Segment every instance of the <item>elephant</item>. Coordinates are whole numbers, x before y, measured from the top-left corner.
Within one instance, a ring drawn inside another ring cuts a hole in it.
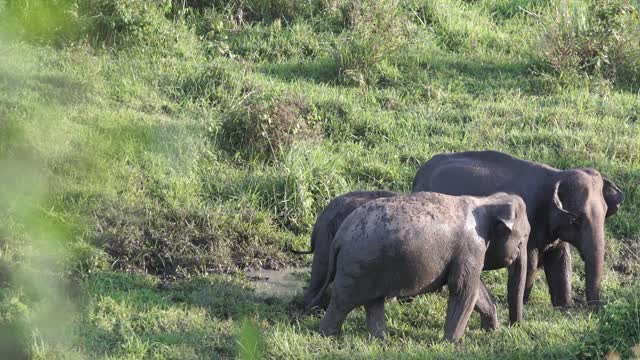
[[[311,236],[311,249],[308,251],[302,251],[293,249],[289,245],[289,251],[298,254],[314,254],[309,285],[305,290],[304,299],[304,307],[308,307],[312,299],[322,287],[324,283],[329,259],[329,251],[331,243],[343,220],[357,208],[362,205],[374,199],[392,197],[398,195],[398,193],[387,191],[355,191],[343,194],[333,199],[318,217],[313,229]]]
[[[312,232],[311,239],[311,249],[307,251],[294,250],[290,243],[287,250],[296,254],[314,254],[311,272],[311,278],[303,298],[303,307],[307,310],[311,308],[310,304],[314,296],[316,296],[324,284],[329,260],[329,250],[335,234],[346,217],[358,207],[372,200],[396,196],[401,193],[386,191],[353,191],[339,196],[333,199],[319,216]],[[497,312],[495,304],[485,285],[481,284],[484,299],[476,304],[476,309],[481,317],[481,327],[486,330],[495,330],[498,326]],[[517,298],[513,292],[509,298],[510,324],[522,320],[522,312],[517,305]],[[404,303],[412,302],[413,298],[408,296],[397,299]],[[485,270],[496,269],[490,263],[490,258]],[[321,302],[323,307],[327,305]],[[488,252],[488,256],[492,253]]]
[[[528,218],[532,229],[528,243],[527,279],[524,300],[528,301],[539,263],[543,264],[553,307],[566,308],[573,305],[571,285],[571,258],[568,244],[575,246],[585,263],[587,303],[596,311],[600,306],[600,282],[605,254],[604,226],[605,218],[612,216],[617,212],[624,200],[624,193],[611,181],[592,168],[578,168],[561,170],[542,163],[530,161],[495,151],[470,151],[455,153],[445,153],[436,155],[421,166],[414,179],[412,191],[432,191],[452,195],[486,196],[496,192],[504,192],[519,195],[526,202]],[[515,291],[510,286],[508,292]]]
[[[508,267],[521,258],[520,264],[526,264],[526,243],[530,229],[526,214],[526,206],[520,197],[501,193],[485,197],[453,196],[429,192],[421,192],[369,201],[352,212],[341,225],[330,247],[328,271],[323,286],[313,299],[310,306],[317,305],[329,284],[333,283],[330,304],[320,323],[320,331],[324,336],[338,335],[346,316],[356,307],[365,305],[367,328],[373,337],[384,338],[386,323],[384,312],[384,300],[388,297],[413,296],[436,290],[446,285],[450,288],[444,333],[447,340],[453,342],[460,340],[476,302],[491,301],[479,277],[483,267]],[[525,266],[520,271],[519,306],[521,310],[525,281]],[[493,251],[490,257],[484,258],[487,251]],[[480,306],[489,311],[496,308]]]

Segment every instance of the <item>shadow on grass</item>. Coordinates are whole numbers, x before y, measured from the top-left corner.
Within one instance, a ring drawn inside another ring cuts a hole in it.
[[[99,149],[101,155],[112,156],[119,154],[125,149],[132,150],[147,154],[160,155],[178,162],[185,161],[180,157],[195,156],[196,152],[191,149],[200,139],[201,134],[204,130],[202,126],[172,122],[158,123],[156,118],[152,117],[141,118],[140,113],[130,112],[121,112],[97,116],[91,120],[95,135],[100,137],[101,142],[96,141],[94,146],[108,146]],[[122,123],[117,126],[106,126],[102,125],[116,117]]]
[[[534,64],[529,61],[508,62],[504,61],[485,61],[477,59],[459,57],[449,54],[440,56],[435,56],[420,62],[419,67],[425,70],[430,78],[446,80],[448,82],[459,81],[468,94],[489,94],[507,90],[511,91],[518,90],[530,95],[540,95],[548,92],[548,84],[545,80],[534,75],[531,70]]]
[[[264,319],[270,323],[286,323],[296,310],[282,299],[258,297],[250,286],[240,280],[225,276],[211,276],[175,281],[163,281],[156,277],[121,273],[106,272],[92,275],[85,283],[85,304],[81,321],[82,341],[91,354],[136,354],[136,350],[144,352],[137,354],[149,357],[159,356],[172,358],[172,354],[192,354],[194,358],[206,358],[233,357],[237,350],[236,342],[244,319]]]
[[[29,359],[29,355],[26,349],[24,339],[26,337],[23,329],[19,329],[15,324],[8,326],[3,324],[0,328],[0,355],[6,359]]]
[[[254,337],[261,337],[271,330],[297,323],[303,332],[317,333],[319,316],[302,316],[296,305],[282,299],[261,297],[243,280],[227,276],[211,276],[164,282],[157,277],[107,272],[92,275],[85,283],[86,299],[80,324],[83,346],[92,354],[172,358],[226,358],[238,355],[238,344],[246,327],[246,320],[256,324]],[[461,345],[454,346],[442,341],[442,323],[444,315],[432,299],[419,307],[415,303],[390,305],[387,314],[390,324],[390,348],[384,347],[358,354],[357,358],[420,358],[451,359],[460,357],[488,359],[497,358],[518,359],[541,358],[572,358],[579,354],[582,346],[581,336],[566,342],[550,340],[539,343],[532,338],[545,331],[544,324],[523,324],[524,328],[514,330],[505,328],[493,335],[480,335],[477,323],[473,324],[473,331],[467,333]],[[375,339],[369,339],[364,320],[364,313],[361,309],[351,314],[343,330],[345,335],[336,342],[342,350],[351,346],[350,339],[374,343]],[[322,349],[322,353],[327,356],[335,354],[332,349]],[[403,342],[419,345],[405,347]],[[517,339],[530,339],[522,342]]]
[[[324,84],[333,86],[339,84],[338,69],[336,63],[330,59],[325,59],[314,62],[300,62],[292,63],[266,64],[261,67],[260,71],[269,76],[288,82],[293,82],[297,80],[302,80],[318,84]]]
[[[421,359],[448,359],[452,360],[463,359],[484,359],[488,360],[497,359],[520,359],[524,360],[535,359],[562,359],[573,358],[572,354],[568,352],[566,346],[554,346],[543,349],[534,353],[530,350],[519,350],[515,343],[512,349],[503,348],[495,351],[472,351],[468,352],[460,349],[452,349],[445,347],[446,350],[442,349],[429,349],[413,353],[410,357],[404,354],[400,355],[395,352],[375,352],[368,354],[367,358],[402,359],[410,358]]]
[[[532,95],[542,95],[550,93],[554,88],[547,78],[535,74],[532,70],[539,65],[530,61],[515,61],[483,59],[463,58],[450,54],[435,55],[425,60],[418,61],[417,66],[410,64],[402,70],[403,76],[409,84],[417,79],[422,83],[426,82],[431,84],[439,82],[445,83],[449,86],[461,86],[466,93],[474,95],[489,95],[506,91],[520,91],[525,94]],[[336,63],[331,59],[323,59],[315,62],[300,62],[263,65],[259,70],[265,75],[288,82],[301,80],[316,84],[323,84],[331,86],[341,85]]]
[[[24,76],[4,71],[0,71],[0,87],[6,87],[13,92],[23,93],[30,92],[47,101],[62,105],[67,105],[76,104],[80,101],[83,102],[87,100],[93,90],[91,85],[62,75],[42,75]]]

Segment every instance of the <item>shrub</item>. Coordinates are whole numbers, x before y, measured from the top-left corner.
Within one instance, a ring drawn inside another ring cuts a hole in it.
[[[4,31],[25,40],[37,42],[59,44],[73,40],[77,38],[80,32],[80,20],[76,11],[76,1],[72,0],[11,0],[7,1],[0,1],[0,31]]]
[[[343,6],[344,18],[349,30],[344,32],[333,47],[339,73],[347,82],[353,82],[360,85],[375,85],[385,78],[394,76],[395,69],[391,63],[392,58],[407,44],[405,20],[400,8],[398,0],[385,1],[355,0]]]
[[[638,297],[640,290],[637,286],[633,286],[622,292],[616,300],[604,306],[599,318],[599,324],[596,330],[585,337],[583,345],[577,354],[578,358],[605,358],[605,354],[617,352],[624,358],[637,358],[640,354],[640,301]]]
[[[576,9],[569,10],[566,5],[562,9],[558,9],[552,19],[547,21],[546,28],[541,49],[543,61],[556,73],[574,73],[601,76],[605,79],[624,86],[638,86],[640,78],[640,44],[636,41],[640,35],[640,25],[636,8],[626,0],[615,0],[597,1],[593,0],[585,16],[581,15]]]
[[[490,0],[483,3],[483,5],[492,16],[494,18],[498,21],[511,19],[522,13],[524,11],[537,12],[547,6],[548,6],[549,0]]]
[[[296,17],[308,17],[312,14],[316,4],[319,1],[311,0],[237,0],[251,17],[252,16],[254,20],[268,20],[282,19],[286,21],[289,21]]]
[[[25,302],[25,296],[23,291],[18,291],[4,286],[0,288],[0,353],[4,357],[16,359],[24,359],[28,358],[29,326],[28,328],[29,307]]]
[[[288,22],[298,17],[309,17],[322,8],[323,0],[233,0],[229,1],[221,0],[188,0],[183,2],[182,0],[173,0],[174,8],[202,10],[210,8],[219,13],[225,13],[234,18],[236,22],[240,25],[247,23],[264,21],[268,22],[280,19]]]
[[[315,138],[319,133],[312,111],[301,99],[289,97],[274,97],[267,95],[251,93],[242,103],[238,104],[226,113],[221,127],[216,136],[219,146],[231,154],[239,154],[245,157],[256,157],[266,159],[281,156],[286,149],[297,141]]]
[[[189,98],[193,100],[203,100],[214,107],[227,108],[232,107],[235,99],[241,98],[254,91],[254,86],[251,82],[247,81],[244,74],[248,71],[223,58],[217,58],[207,63],[203,66],[196,68],[183,78],[179,79],[178,83],[177,90],[173,95],[176,101],[180,101],[185,98]]]
[[[79,0],[79,11],[83,20],[83,31],[88,39],[95,45],[127,47],[144,52],[147,57],[150,51],[162,56],[191,57],[200,53],[201,45],[197,38],[182,19],[171,20],[167,18],[171,11],[171,3],[164,0],[147,1],[143,0]]]
[[[57,42],[74,39],[74,35],[85,33],[93,38],[111,43],[119,35],[137,32],[141,32],[145,26],[149,26],[154,18],[152,12],[157,7],[155,3],[138,0],[129,1],[120,0],[14,0],[7,2],[4,11],[0,12],[0,18],[6,27],[21,38],[32,41]]]
[[[263,171],[254,171],[241,185],[240,193],[251,193],[261,209],[270,210],[275,223],[282,228],[295,234],[303,234],[310,231],[316,219],[317,214],[321,212],[328,202],[336,196],[349,190],[350,188],[340,170],[340,166],[337,161],[328,161],[325,153],[321,150],[308,150],[303,153],[299,151],[293,151],[287,154],[286,158],[271,170]]]

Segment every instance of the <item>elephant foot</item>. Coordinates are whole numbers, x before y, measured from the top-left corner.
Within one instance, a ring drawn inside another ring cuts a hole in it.
[[[574,304],[573,300],[569,297],[565,297],[567,298],[556,299],[552,299],[552,305],[557,308],[569,308],[573,306]]]
[[[408,304],[413,302],[415,298],[416,297],[408,296],[403,296],[398,299],[398,302],[402,304]]]
[[[487,331],[493,331],[499,328],[499,322],[497,316],[489,317],[487,317],[481,316],[481,326],[482,330]]]
[[[478,292],[478,298],[475,304],[475,310],[480,314],[481,324],[481,328],[486,331],[491,331],[495,330],[499,327],[499,323],[497,313],[497,308],[494,301],[485,285],[481,281],[481,285]]]
[[[556,299],[552,299],[552,306],[556,309],[562,311],[566,311],[573,307],[574,307],[574,303],[572,299],[560,299],[562,300]]]
[[[341,304],[336,302],[333,298],[323,318],[320,322],[320,333],[324,336],[339,336],[341,332],[342,325],[349,312],[353,309],[353,305]]]
[[[326,329],[321,328],[320,330],[320,334],[325,337],[337,337],[341,335],[341,331],[340,330],[328,328]]]
[[[588,302],[588,306],[591,311],[596,313],[600,311],[603,305],[603,302],[600,300],[593,300]]]
[[[328,322],[326,318],[323,318],[320,323],[320,334],[325,337],[336,337],[341,335],[341,324],[336,324],[333,322],[329,321]]]

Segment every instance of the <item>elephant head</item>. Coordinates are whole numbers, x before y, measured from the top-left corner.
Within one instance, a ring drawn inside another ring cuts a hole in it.
[[[484,270],[491,270],[510,266],[519,256],[524,255],[526,256],[528,236],[531,228],[527,218],[526,206],[520,197],[503,194],[509,200],[503,203],[488,206],[492,225],[490,233],[490,241],[487,249],[484,266]]]
[[[526,206],[523,200],[518,196],[503,194],[499,203],[488,207],[490,229],[489,242],[485,257],[484,270],[489,270],[508,267],[510,276],[507,286],[507,293],[510,323],[521,321],[523,316],[523,301],[527,268],[527,249],[528,239],[531,228],[528,220]]]
[[[624,200],[624,194],[614,183],[600,175],[595,169],[574,169],[561,172],[554,184],[552,198],[550,202],[549,217],[550,230],[553,237],[558,238],[571,244],[576,247],[585,263],[586,281],[586,294],[588,303],[598,308],[599,304],[600,281],[604,262],[604,226],[605,218],[614,214]]]

